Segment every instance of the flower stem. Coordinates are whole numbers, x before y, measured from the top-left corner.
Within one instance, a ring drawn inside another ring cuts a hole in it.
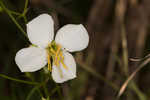
[[[26,81],[18,79],[11,77],[1,74],[0,73],[0,77],[13,81],[15,81],[21,83],[32,85],[38,85],[40,83],[34,82]]]
[[[25,36],[26,38],[27,36],[27,34],[26,33],[16,20],[13,16],[10,10],[8,10],[5,6],[1,0],[0,3],[0,4],[3,9],[8,15],[11,19],[16,25]],[[13,11],[13,13],[14,13],[14,12]]]
[[[31,96],[33,95],[36,90],[38,91],[41,85],[42,84],[35,86],[30,92],[27,97],[26,100],[30,100]],[[39,93],[42,98],[42,95],[39,91]]]
[[[24,10],[22,14],[25,15],[27,11],[27,8],[29,1],[30,0],[26,0],[25,3]]]

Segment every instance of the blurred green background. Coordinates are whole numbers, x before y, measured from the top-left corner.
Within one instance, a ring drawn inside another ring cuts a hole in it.
[[[149,100],[150,96],[150,72],[149,64],[146,64],[135,76],[127,86],[125,90],[119,98],[116,97],[119,92],[119,90],[125,81],[134,72],[139,68],[141,63],[145,61],[145,59],[149,59],[149,56],[141,61],[136,62],[129,59],[134,58],[142,58],[150,53],[150,40],[149,36],[150,28],[150,0],[0,0],[0,60],[0,100],[42,100],[42,98],[46,100],[114,100],[118,99],[125,100]],[[87,29],[90,37],[90,41],[89,45],[87,49],[81,52],[74,53],[75,58],[77,63],[77,78],[69,81],[62,84],[57,84],[52,80],[46,81],[48,75],[44,74],[42,70],[32,73],[21,73],[14,61],[15,56],[17,51],[24,47],[28,47],[30,43],[25,36],[24,33],[26,33],[26,23],[37,16],[43,13],[47,13],[51,15],[54,19],[55,23],[55,32],[61,27],[66,24],[83,24]],[[25,83],[30,81],[41,83],[41,85]],[[24,80],[25,82],[20,81]]]

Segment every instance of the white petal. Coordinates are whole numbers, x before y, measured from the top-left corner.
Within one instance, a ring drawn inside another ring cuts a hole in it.
[[[87,31],[82,24],[78,25],[77,25],[70,24],[66,25],[59,30],[58,31],[56,35],[55,41],[59,44],[65,48],[67,48],[65,49],[71,52],[78,51],[79,51],[86,48],[88,46],[89,40],[88,32]]]
[[[53,66],[52,69],[52,76],[53,80],[57,83],[62,83],[68,80],[70,80],[76,77],[76,65],[75,61],[73,57],[70,53],[66,52],[63,53],[64,57],[64,64],[68,67],[66,68],[65,69],[61,63],[60,66]]]
[[[45,49],[43,49],[35,47],[30,47],[28,48],[24,48],[17,52],[15,59],[16,63],[21,71],[22,72],[33,72],[38,70],[44,67],[47,63],[47,54]]]
[[[37,45],[41,47],[46,47],[48,44],[49,43],[53,40],[54,36],[54,24],[53,20],[51,16],[47,14],[41,14],[41,15],[35,18],[27,24],[27,32],[29,39],[33,45],[34,44]]]

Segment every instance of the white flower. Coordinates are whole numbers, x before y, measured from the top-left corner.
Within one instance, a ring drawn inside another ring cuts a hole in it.
[[[39,70],[48,64],[48,69],[52,72],[52,76],[55,82],[60,83],[67,81],[76,77],[76,65],[75,61],[73,57],[69,52],[79,51],[84,49],[88,46],[89,38],[87,31],[84,27],[84,26],[80,24],[80,25],[69,24],[64,26],[59,30],[58,31],[54,41],[54,23],[52,17],[47,14],[41,14],[41,15],[35,18],[27,24],[27,34],[29,38],[30,41],[33,45],[27,48],[24,48],[17,52],[15,59],[16,63],[21,71],[24,72],[33,72]],[[51,65],[52,63],[52,67],[51,69]]]

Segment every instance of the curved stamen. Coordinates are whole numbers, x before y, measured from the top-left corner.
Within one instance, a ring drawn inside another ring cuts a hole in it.
[[[51,73],[51,60],[50,57],[51,59],[50,54],[49,52],[47,57],[48,63],[48,69]]]
[[[61,62],[64,68],[67,69],[69,68],[65,65],[63,60],[61,60]]]
[[[59,45],[56,47],[58,48],[56,52],[54,64],[58,66],[59,64],[60,54],[61,50],[60,52],[61,48],[61,46]]]
[[[53,61],[53,63],[54,65],[58,67],[60,66],[60,62],[64,68],[67,69],[69,68],[65,65],[64,60],[63,51],[61,50],[61,46],[53,42],[54,43],[49,44],[48,47],[48,51],[47,49],[48,54],[47,58],[48,62],[48,69],[51,73],[52,68],[51,63],[51,57]],[[62,74],[61,70],[59,67],[60,73],[61,74]]]

